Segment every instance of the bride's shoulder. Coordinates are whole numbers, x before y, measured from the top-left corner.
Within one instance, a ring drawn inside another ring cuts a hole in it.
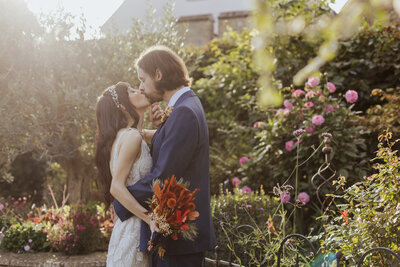
[[[140,133],[137,129],[131,128],[132,129],[128,129],[124,134],[121,139],[121,143],[125,145],[127,144],[136,145],[140,145],[141,141],[142,141],[142,137]]]

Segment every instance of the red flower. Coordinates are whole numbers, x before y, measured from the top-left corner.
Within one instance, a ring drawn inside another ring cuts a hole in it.
[[[189,210],[186,210],[184,214],[183,215],[182,217],[181,214],[182,213],[181,210],[179,210],[176,212],[177,216],[176,223],[185,223],[187,218],[187,216],[189,212]]]
[[[189,230],[189,225],[185,223],[186,224],[181,225],[181,231],[184,231]]]
[[[348,218],[349,216],[348,211],[344,210],[345,211],[340,211],[341,215],[341,216],[345,221],[345,222],[347,225],[349,221]]]

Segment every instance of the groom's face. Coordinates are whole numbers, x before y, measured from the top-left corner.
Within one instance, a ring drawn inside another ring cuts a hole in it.
[[[152,103],[159,102],[163,100],[163,93],[156,89],[156,81],[148,74],[143,70],[140,68],[138,68],[138,77],[140,81],[140,87],[139,85],[140,92],[146,96],[150,103]]]

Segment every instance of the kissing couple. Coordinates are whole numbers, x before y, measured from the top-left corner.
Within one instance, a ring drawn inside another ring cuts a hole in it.
[[[209,153],[209,133],[204,111],[200,100],[190,88],[190,78],[183,60],[169,48],[162,46],[154,46],[142,53],[136,63],[140,85],[139,89],[133,89],[127,82],[120,82],[107,88],[99,98],[96,107],[97,126],[96,139],[95,161],[98,171],[98,179],[102,187],[106,202],[114,214],[114,226],[108,250],[107,266],[119,266],[198,267],[203,266],[206,251],[212,249],[216,244],[210,206]],[[157,178],[162,181],[173,175],[189,183],[188,190],[200,189],[194,203],[200,215],[194,222],[198,230],[197,238],[193,241],[162,236],[166,254],[161,258],[158,254],[148,250],[148,244],[153,235],[160,235],[158,225],[149,216],[150,209],[149,202],[153,196],[153,185]],[[157,130],[142,129],[145,111],[151,107],[150,119]],[[163,112],[158,104],[162,100],[169,106]]]

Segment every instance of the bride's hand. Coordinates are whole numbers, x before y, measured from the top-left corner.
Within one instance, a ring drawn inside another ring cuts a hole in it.
[[[160,231],[158,227],[156,225],[155,221],[151,220],[149,225],[150,227],[151,233],[155,232],[159,232]]]
[[[118,218],[118,217],[115,212],[114,207],[111,203],[110,208],[110,212],[111,218],[113,222],[113,224],[115,224]]]
[[[150,119],[155,127],[157,127],[161,124],[161,120],[162,112],[161,108],[158,102],[157,103],[153,103],[151,106]]]

